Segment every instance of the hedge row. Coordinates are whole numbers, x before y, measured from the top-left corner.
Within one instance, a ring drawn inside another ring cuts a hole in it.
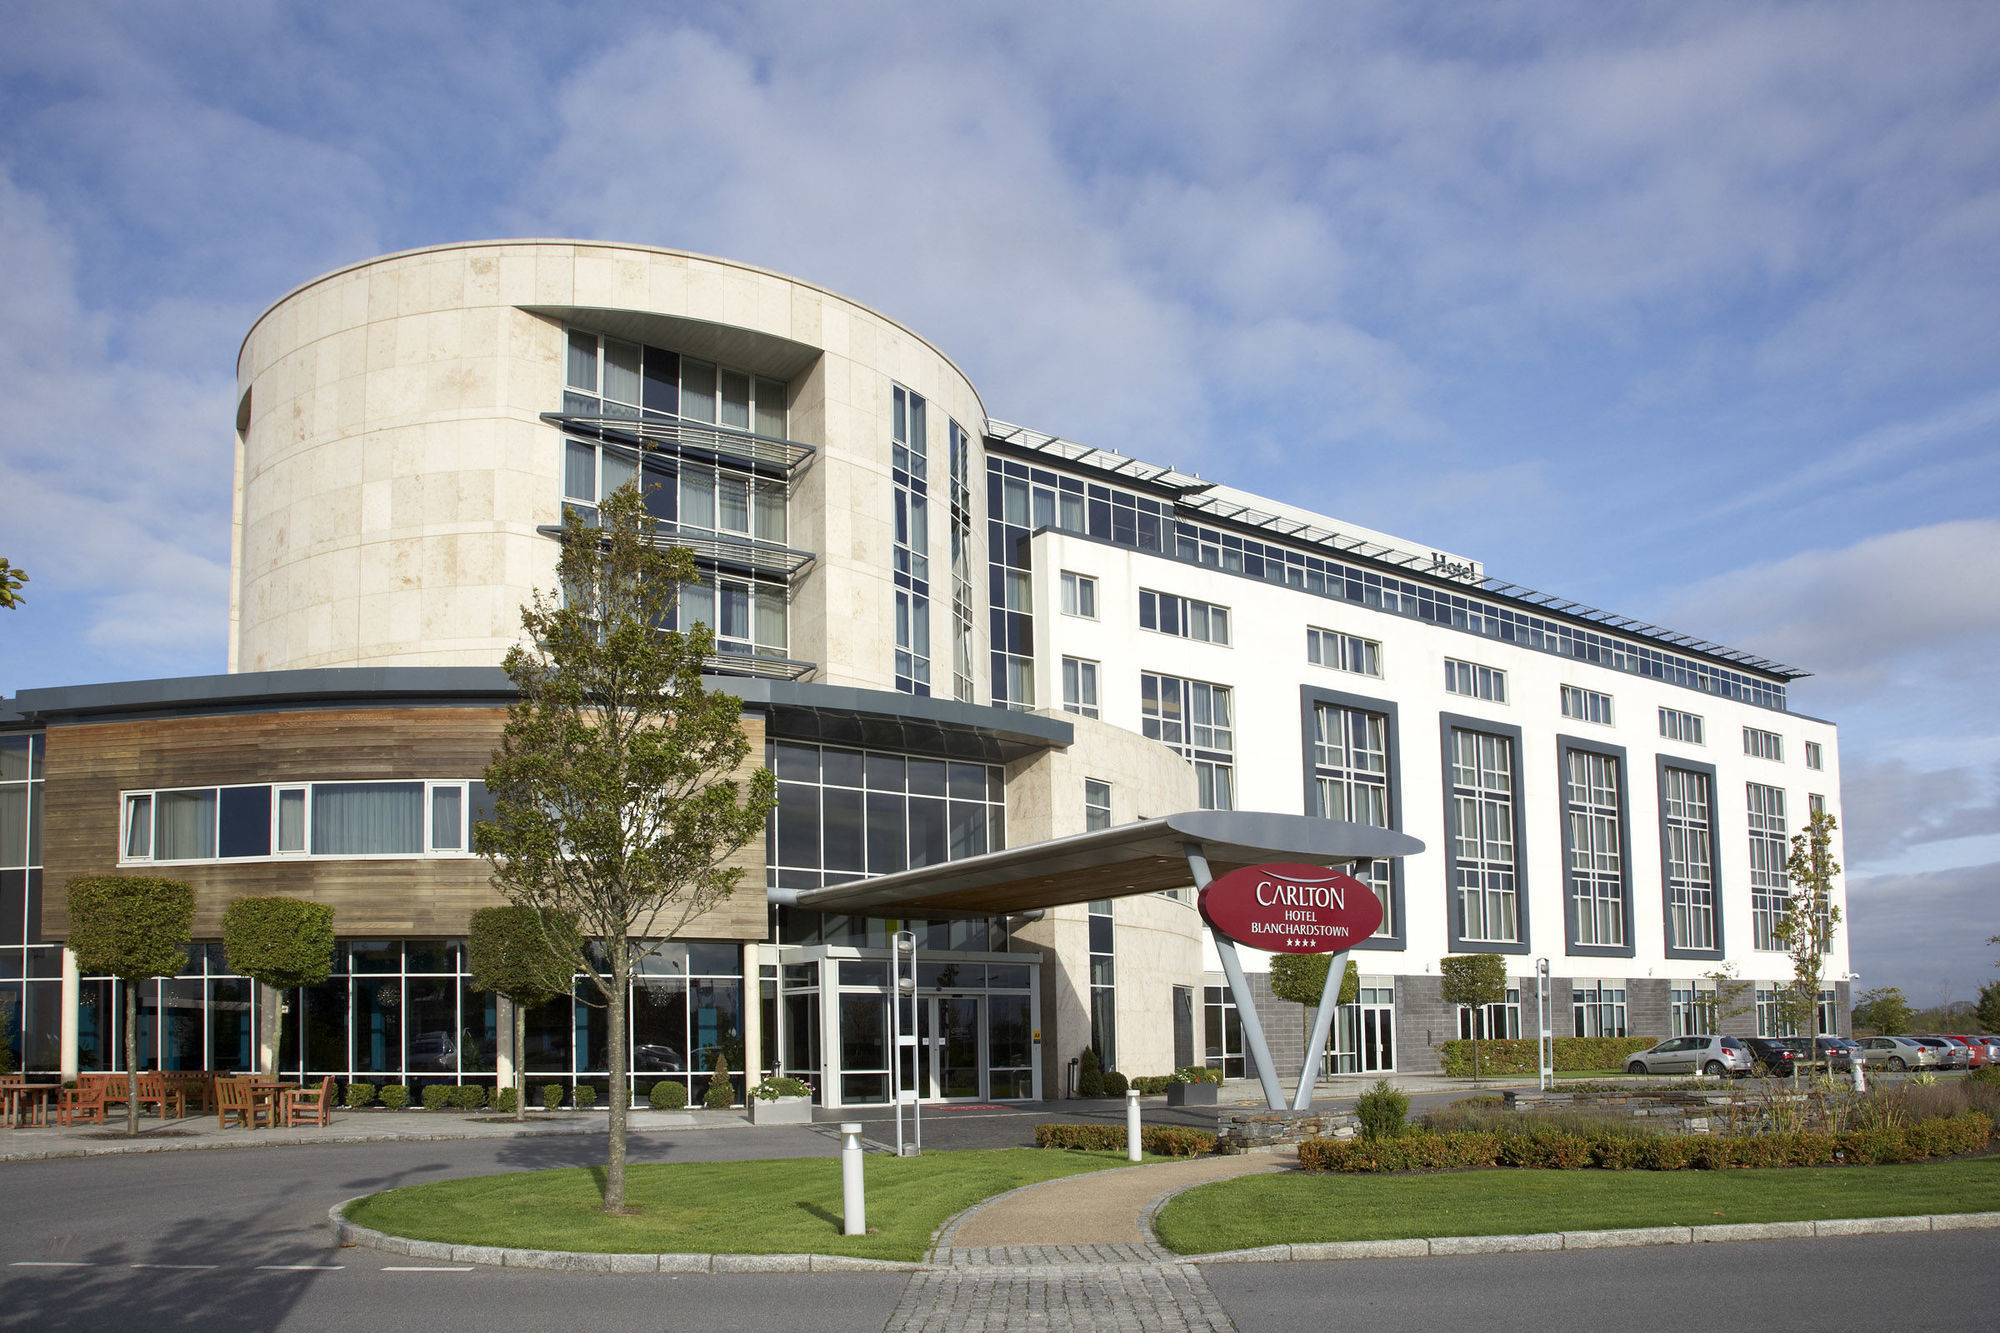
[[[1559,1072],[1623,1068],[1626,1058],[1655,1044],[1660,1039],[1651,1037],[1600,1038],[1554,1037],[1552,1042],[1554,1065]],[[1479,1042],[1479,1062],[1481,1075],[1533,1075],[1540,1069],[1537,1039],[1492,1039]],[[1468,1040],[1449,1040],[1436,1045],[1446,1075],[1466,1078],[1473,1075],[1473,1043]]]
[[[1498,1166],[1547,1169],[1669,1170],[1900,1163],[1961,1154],[1985,1147],[1994,1125],[1985,1113],[1967,1112],[1954,1117],[1932,1119],[1901,1127],[1839,1132],[1806,1131],[1735,1136],[1622,1135],[1602,1132],[1579,1134],[1553,1128],[1502,1133],[1475,1132],[1423,1133],[1370,1140],[1309,1139],[1298,1146],[1299,1163],[1306,1169],[1347,1172],[1376,1172]]]
[[[1036,1147],[1101,1151],[1123,1151],[1128,1145],[1124,1126],[1097,1124],[1042,1124],[1035,1128]],[[1144,1150],[1161,1156],[1192,1157],[1206,1155],[1215,1152],[1216,1134],[1182,1127],[1149,1125],[1141,1127],[1141,1145]]]

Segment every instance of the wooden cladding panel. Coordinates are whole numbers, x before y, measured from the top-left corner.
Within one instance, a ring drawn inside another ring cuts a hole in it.
[[[58,941],[69,933],[64,886],[78,876],[119,873],[120,792],[138,789],[322,780],[475,779],[482,773],[501,737],[504,708],[385,708],[306,710],[83,724],[48,729],[45,773],[43,936]],[[332,905],[341,937],[462,935],[474,910],[502,902],[483,857],[366,860],[283,859],[122,868],[122,873],[157,873],[190,882],[196,891],[195,937],[218,938],[227,904],[241,897],[286,894]],[[762,939],[766,932],[764,840],[756,837],[730,862],[744,869],[736,894],[682,932],[697,938]],[[744,774],[763,762],[764,719],[746,714],[742,724],[752,743]]]

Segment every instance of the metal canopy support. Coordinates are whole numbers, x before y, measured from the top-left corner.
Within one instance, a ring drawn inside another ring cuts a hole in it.
[[[1342,950],[1329,956],[1328,971],[1316,1011],[1293,1108],[1297,1111],[1304,1111],[1310,1108],[1319,1066],[1331,1028],[1350,950]]]
[[[897,931],[892,940],[891,1009],[891,1047],[892,1057],[891,1090],[895,1111],[897,1156],[921,1155],[921,1093],[923,1077],[923,1049],[920,1043],[917,986],[917,941],[913,931]],[[910,1109],[913,1143],[906,1146],[903,1127],[905,1103]]]
[[[1283,1090],[1272,1061],[1251,990],[1237,953],[1235,942],[1211,925],[1210,932],[1235,1001],[1244,1041],[1263,1088],[1270,1110],[1281,1111],[1286,1109]],[[1197,893],[1209,886],[1212,878],[1202,843],[1190,841],[1182,845]]]

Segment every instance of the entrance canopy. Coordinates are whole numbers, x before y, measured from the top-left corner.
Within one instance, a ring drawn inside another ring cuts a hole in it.
[[[1421,841],[1389,829],[1306,816],[1240,811],[1190,811],[817,890],[770,890],[771,899],[818,911],[899,918],[1017,913],[1081,902],[1167,890],[1194,883],[1188,858],[1189,843],[1196,844],[1214,874],[1262,862],[1291,861],[1331,866],[1421,853]]]

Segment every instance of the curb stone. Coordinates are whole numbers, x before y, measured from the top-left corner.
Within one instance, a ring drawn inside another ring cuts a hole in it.
[[[1695,1243],[1800,1238],[1808,1238],[1814,1236],[1814,1224],[1808,1220],[1783,1222],[1732,1224],[1714,1224],[1692,1227],[1692,1236]]]

